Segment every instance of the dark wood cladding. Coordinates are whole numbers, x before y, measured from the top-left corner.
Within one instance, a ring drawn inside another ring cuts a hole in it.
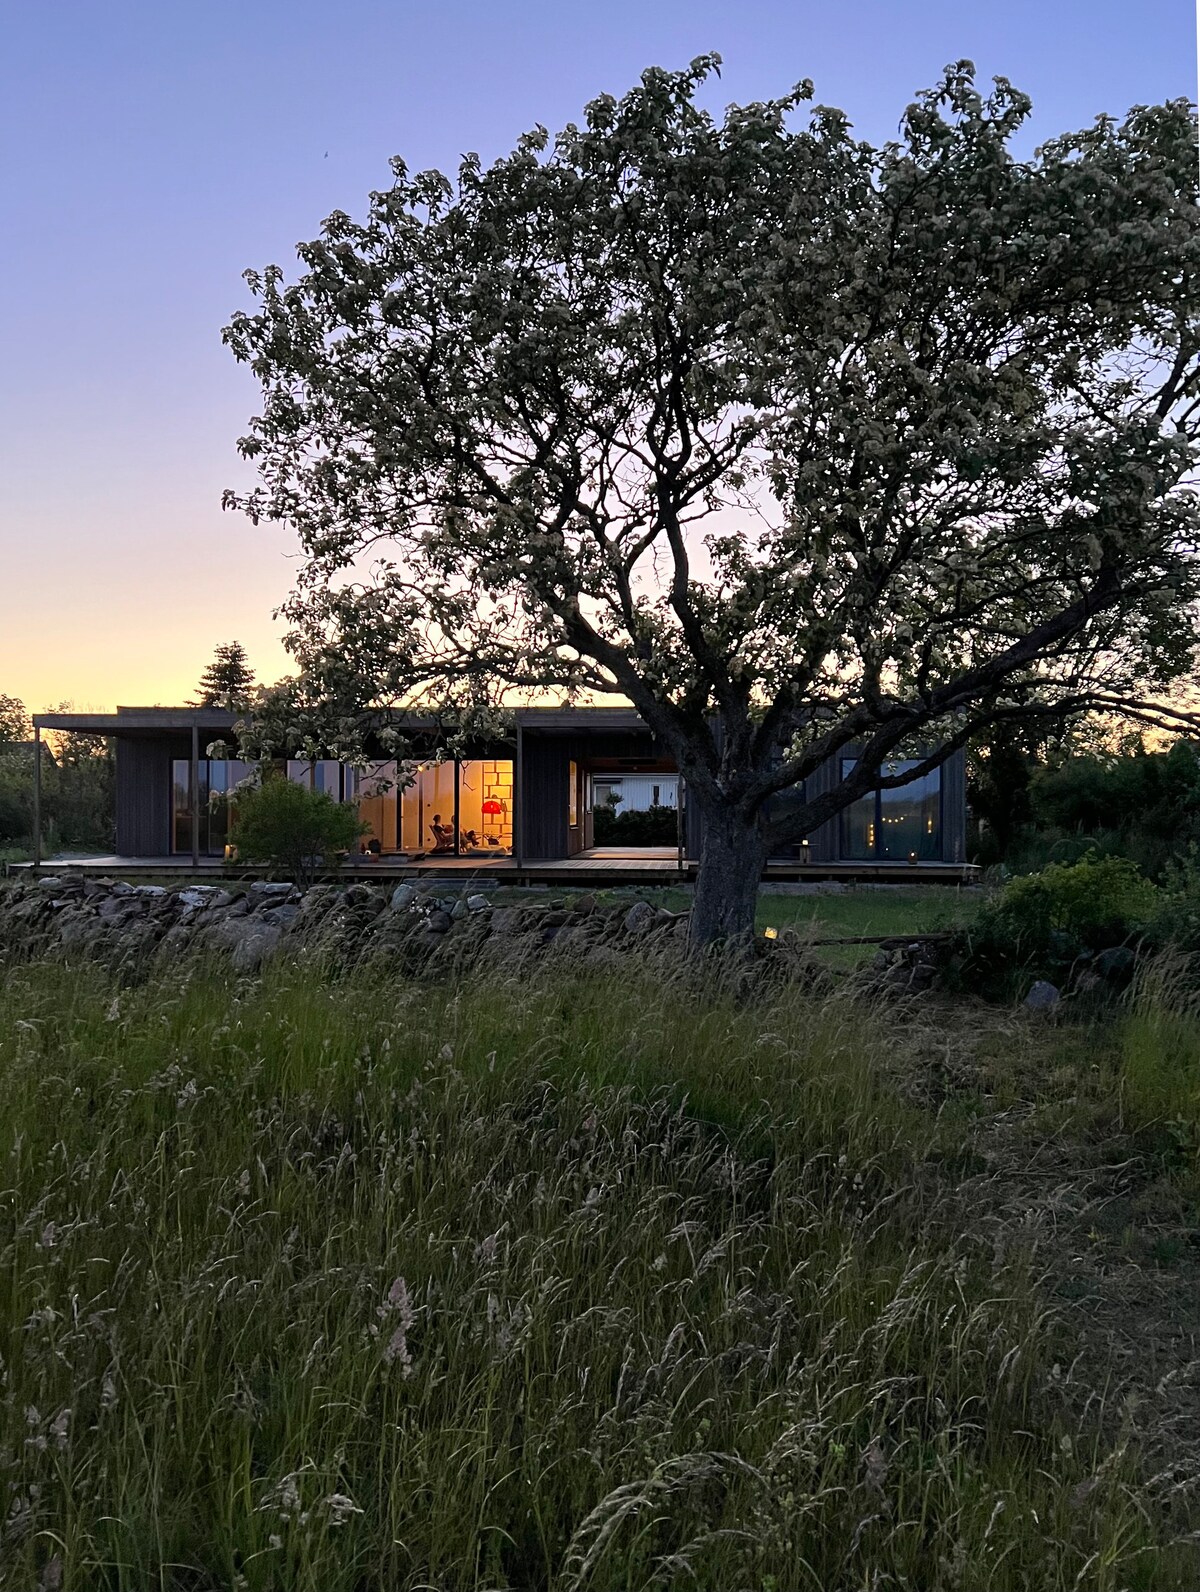
[[[603,728],[587,731],[525,728],[522,739],[523,755],[520,777],[521,855],[529,860],[564,858],[590,843],[587,824],[583,819],[583,800],[586,784],[581,774],[593,759],[644,761],[657,757],[650,732],[624,728]],[[580,771],[579,799],[581,820],[573,837],[568,825],[571,763],[575,762]]]
[[[520,820],[522,832],[522,855],[528,859],[561,858],[567,856],[568,836],[569,768],[573,753],[574,737],[542,736],[526,732],[523,738],[523,759],[520,783]]]
[[[139,738],[117,736],[116,741],[116,842],[118,854],[124,856],[168,856],[171,848],[171,760],[190,757],[190,741],[187,737]]]

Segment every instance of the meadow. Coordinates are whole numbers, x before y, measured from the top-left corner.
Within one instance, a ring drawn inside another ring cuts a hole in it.
[[[788,986],[750,1005],[711,979],[631,967],[622,978],[553,971],[449,985],[323,978],[287,965],[243,981],[201,962],[129,987],[94,969],[41,963],[0,969],[0,1485],[0,1586],[18,1588],[365,1592],[682,1587],[780,1592],[905,1588],[982,1592],[1194,1588],[1200,1577],[1194,1542],[1195,1408],[1187,1333],[1197,1296],[1192,1264],[1199,1032],[1168,968],[1103,1019],[1051,1027],[1011,1013],[929,1001],[895,1010]]]

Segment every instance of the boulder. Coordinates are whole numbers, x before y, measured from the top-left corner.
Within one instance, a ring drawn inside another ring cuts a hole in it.
[[[657,914],[654,908],[644,901],[638,901],[631,906],[626,913],[623,920],[623,926],[626,933],[633,934],[644,933],[657,919]]]
[[[425,923],[426,932],[436,935],[448,933],[452,926],[451,914],[440,908],[435,908],[428,916]]]
[[[409,909],[417,898],[418,892],[411,884],[403,883],[396,887],[391,896],[389,904],[392,911],[404,911]]]
[[[479,894],[472,894],[466,898],[466,907],[470,912],[475,913],[486,910],[491,906],[486,896]]]
[[[1096,973],[1108,982],[1125,985],[1132,977],[1136,963],[1135,953],[1127,946],[1117,946],[1105,949],[1096,956],[1093,965]]]
[[[1025,1010],[1042,1013],[1054,1010],[1060,1004],[1061,994],[1057,987],[1045,980],[1038,980],[1032,986],[1022,1004]]]
[[[254,972],[259,970],[265,960],[277,949],[282,932],[281,926],[258,919],[252,924],[233,948],[231,961],[235,970],[239,972]]]
[[[299,904],[294,902],[283,902],[277,906],[271,907],[258,914],[258,921],[287,928],[301,915],[301,908]]]

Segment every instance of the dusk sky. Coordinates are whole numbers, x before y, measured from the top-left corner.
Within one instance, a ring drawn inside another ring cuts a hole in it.
[[[362,214],[368,192],[389,183],[388,156],[452,171],[464,150],[495,158],[536,122],[556,130],[598,92],[622,93],[650,63],[675,68],[712,49],[725,59],[710,105],[774,96],[809,75],[818,101],[845,107],[863,137],[886,140],[915,91],[934,83],[944,62],[969,56],[983,75],[1005,74],[1034,97],[1032,143],[1137,103],[1196,93],[1195,7],[1192,0],[658,0],[366,3],[362,0],[199,0],[193,4],[19,0],[7,12],[0,88],[2,248],[0,252],[0,687],[38,711],[65,699],[82,708],[187,700],[216,643],[240,638],[263,680],[288,670],[272,611],[289,589],[296,567],[290,534],[221,511],[221,490],[251,479],[234,452],[258,392],[220,343],[231,310],[249,303],[240,272],[274,261],[293,273],[296,248],[335,207]]]

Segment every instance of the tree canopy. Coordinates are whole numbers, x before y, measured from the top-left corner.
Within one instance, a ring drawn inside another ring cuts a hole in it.
[[[198,705],[224,708],[234,712],[244,711],[248,706],[254,689],[255,679],[244,648],[240,642],[234,641],[216,646],[212,661],[205,668],[198,686]]]
[[[28,714],[23,702],[13,696],[0,692],[0,745],[23,741],[32,733]]]
[[[261,486],[227,503],[295,526],[307,561],[287,610],[301,669],[348,702],[479,705],[507,692],[615,693],[630,700],[676,759],[707,825],[697,913],[701,938],[746,924],[746,901],[702,908],[706,864],[720,898],[779,841],[800,837],[880,781],[883,761],[916,748],[915,777],[990,722],[1101,709],[1163,720],[1162,694],[1192,663],[1198,575],[1194,468],[1200,407],[1196,123],[1187,102],[1140,108],[1015,155],[1031,102],[1001,77],[983,94],[967,61],[907,107],[896,141],[873,148],[803,83],[783,98],[708,114],[697,95],[718,62],[710,55],[677,74],[653,68],[621,101],[603,95],[553,141],[540,127],[489,168],[468,154],[455,181],[393,161],[394,180],[359,223],[337,211],[299,252],[304,272],[290,285],[278,267],[246,274],[258,307],[233,317],[225,339],[262,382],[263,408],[240,447],[260,468]],[[773,814],[771,798],[849,747],[857,761],[842,780]]]

